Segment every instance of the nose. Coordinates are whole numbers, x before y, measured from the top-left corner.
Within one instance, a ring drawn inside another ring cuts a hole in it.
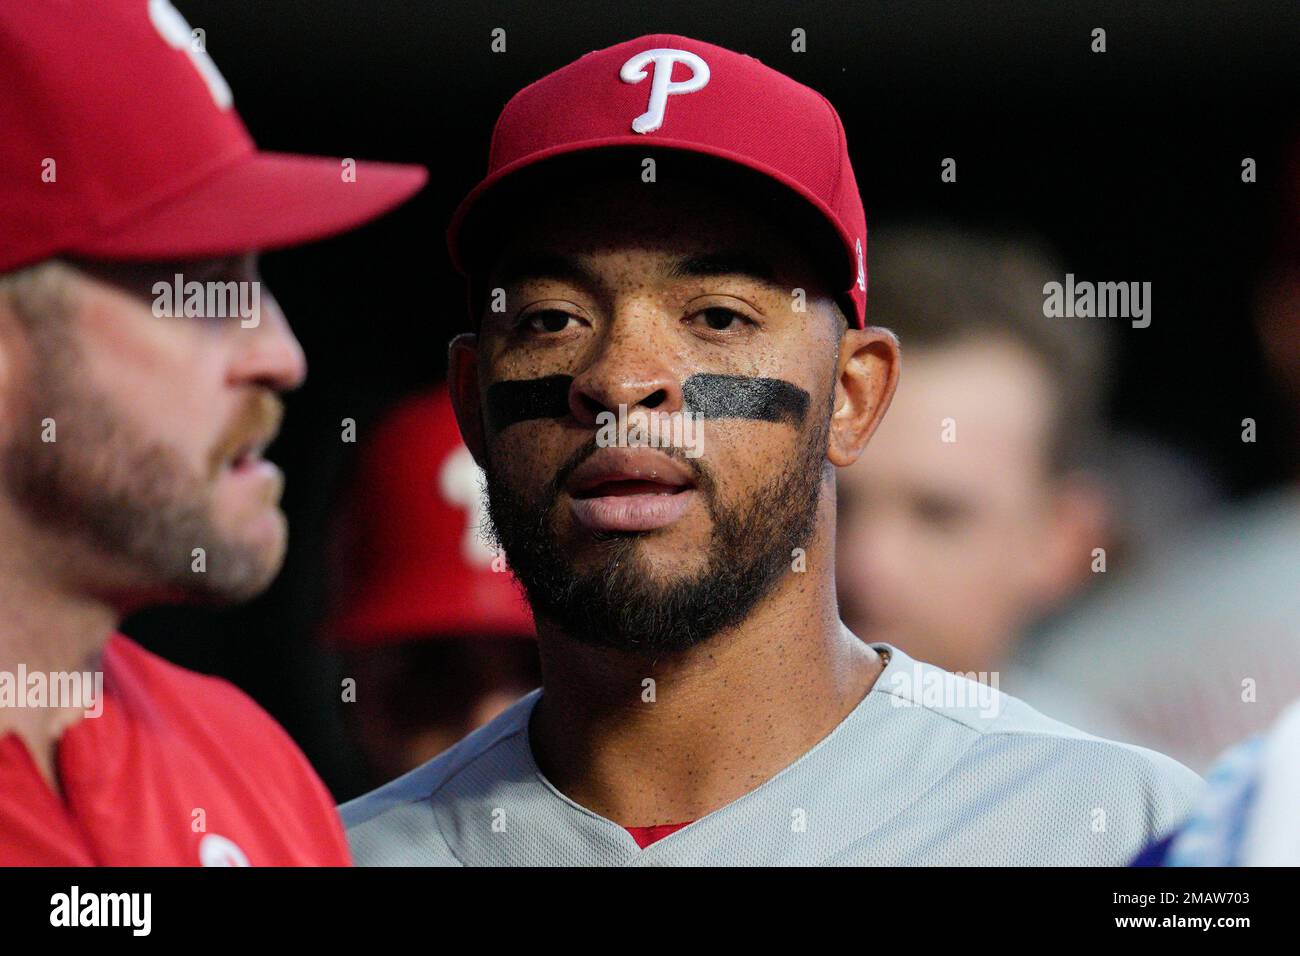
[[[683,406],[681,377],[666,358],[649,323],[623,315],[612,322],[593,361],[574,378],[569,391],[569,410],[580,423],[595,426],[598,416],[605,411],[617,415],[621,404],[630,412],[635,408],[662,413],[680,412]]]
[[[263,289],[257,324],[251,327],[240,327],[235,334],[241,345],[231,375],[237,384],[257,385],[279,392],[290,391],[302,385],[308,372],[304,351],[275,299]]]

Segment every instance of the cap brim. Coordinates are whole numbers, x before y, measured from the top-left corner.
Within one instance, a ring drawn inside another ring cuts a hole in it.
[[[276,249],[314,241],[345,232],[382,215],[416,193],[428,178],[422,166],[357,161],[354,176],[345,177],[341,159],[252,151],[179,195],[155,204],[132,219],[81,242],[71,252],[81,256],[117,260],[163,260],[230,255],[248,251]]]
[[[447,251],[456,270],[467,277],[478,256],[482,220],[491,220],[496,212],[493,201],[513,187],[529,190],[529,178],[564,174],[565,167],[581,161],[599,163],[601,155],[626,151],[639,160],[646,154],[660,151],[691,156],[707,163],[724,176],[744,172],[750,175],[750,188],[777,186],[779,194],[796,199],[797,206],[812,214],[806,235],[822,235],[833,250],[836,296],[855,281],[857,264],[853,237],[825,201],[801,183],[770,166],[745,155],[693,141],[658,138],[649,144],[643,137],[630,135],[606,137],[563,145],[532,153],[491,173],[468,193],[453,213],[446,234]],[[852,306],[845,306],[851,322],[860,324],[861,317]]]
[[[473,253],[467,254],[465,238],[472,230],[472,223],[490,195],[508,182],[521,180],[525,173],[558,168],[566,161],[589,159],[602,153],[629,150],[675,152],[717,161],[733,168],[739,167],[757,175],[763,180],[778,184],[813,208],[835,234],[837,243],[845,252],[850,273],[854,267],[853,241],[834,213],[822,199],[801,183],[768,165],[741,154],[693,141],[662,138],[649,143],[642,137],[628,135],[607,137],[562,145],[530,154],[491,173],[471,190],[454,211],[446,233],[447,246],[454,267],[464,275],[468,270]]]

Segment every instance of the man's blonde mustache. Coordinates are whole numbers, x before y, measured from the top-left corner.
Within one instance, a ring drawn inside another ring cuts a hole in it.
[[[209,463],[212,474],[216,475],[245,445],[272,441],[278,433],[283,417],[283,403],[273,392],[262,390],[253,395],[240,409],[231,423],[223,433],[212,453]]]

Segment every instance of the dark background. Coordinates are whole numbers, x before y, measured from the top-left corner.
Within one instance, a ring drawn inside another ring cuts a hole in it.
[[[843,117],[870,226],[934,216],[968,226],[1026,226],[1051,241],[1078,278],[1153,282],[1153,323],[1142,331],[1119,319],[1113,418],[1130,429],[1156,436],[1203,460],[1236,495],[1280,481],[1293,452],[1280,440],[1282,404],[1268,386],[1250,327],[1251,290],[1283,227],[1281,199],[1300,118],[1300,13],[1294,3],[1035,3],[941,4],[896,0],[849,4],[657,3],[643,5],[361,2],[338,0],[174,0],[193,26],[206,30],[209,51],[234,89],[236,106],[263,149],[425,163],[433,172],[427,189],[408,207],[349,236],[263,258],[263,272],[304,345],[312,369],[306,386],[288,399],[286,426],[271,455],[287,472],[291,543],[285,572],[265,597],[234,610],[160,609],[135,617],[123,629],[179,664],[233,679],[287,726],[339,798],[358,791],[361,767],[338,718],[338,664],[314,639],[331,594],[325,571],[328,521],[357,445],[340,442],[341,419],[356,418],[363,441],[367,424],[392,399],[443,377],[447,340],[464,325],[464,292],[446,257],[442,231],[455,204],[482,174],[492,122],[514,90],[592,50],[651,32],[677,32],[745,52],[825,93]],[[1261,424],[1258,444],[1242,445],[1239,422],[1249,415]],[[940,160],[957,158],[958,182],[940,183]],[[1092,28],[1106,28],[1108,53],[1090,53]],[[1259,183],[1241,183],[1241,160],[1257,159]],[[507,53],[490,52],[491,30],[506,30]],[[807,30],[807,53],[790,52],[794,28]]]

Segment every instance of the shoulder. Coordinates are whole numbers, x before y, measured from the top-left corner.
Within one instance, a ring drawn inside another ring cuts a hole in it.
[[[245,719],[275,723],[252,699],[228,681],[178,666],[149,651],[123,635],[112,636],[105,649],[105,671],[114,691],[129,706],[139,711],[151,705],[203,713],[206,719],[237,725]]]
[[[954,765],[964,773],[980,768],[986,777],[1033,777],[1039,785],[1056,778],[1064,787],[1086,783],[1093,792],[1122,793],[1163,808],[1158,816],[1175,819],[1187,811],[1203,783],[1197,775],[1174,759],[1144,748],[1098,737],[1046,716],[1025,702],[998,689],[998,674],[956,674],[911,658],[892,648],[892,659],[872,692],[887,695],[892,705],[914,716],[910,721],[916,733],[943,740],[961,752]]]
[[[357,864],[362,865],[402,865],[457,864],[439,833],[432,806],[441,789],[467,774],[481,775],[483,787],[504,786],[512,776],[501,761],[512,762],[519,749],[504,746],[527,732],[528,719],[542,691],[534,690],[497,717],[427,763],[339,808]]]

